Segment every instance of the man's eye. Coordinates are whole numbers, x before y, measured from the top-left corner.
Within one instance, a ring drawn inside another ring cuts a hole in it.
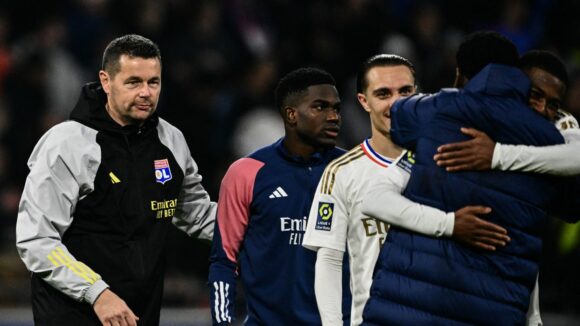
[[[542,99],[543,97],[543,96],[539,91],[532,89],[530,92],[530,97],[534,99]]]

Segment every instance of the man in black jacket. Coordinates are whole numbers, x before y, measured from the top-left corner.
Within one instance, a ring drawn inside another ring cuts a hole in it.
[[[157,116],[156,109],[161,88],[161,58],[159,48],[150,40],[137,35],[126,35],[112,41],[104,52],[102,69],[99,73],[100,82],[85,85],[69,120],[54,127],[41,138],[32,153],[28,163],[30,170],[20,204],[17,225],[17,247],[22,259],[32,274],[33,312],[36,325],[131,325],[157,325],[159,320],[165,263],[163,252],[169,228],[173,224],[190,235],[208,240],[212,238],[215,215],[215,205],[201,185],[201,177],[181,132]]]

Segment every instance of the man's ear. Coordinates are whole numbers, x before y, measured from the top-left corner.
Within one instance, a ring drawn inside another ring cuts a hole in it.
[[[362,93],[357,93],[357,97],[358,101],[363,108],[366,112],[370,112],[370,109],[367,102],[366,95],[365,95]]]
[[[297,117],[297,113],[295,108],[290,106],[286,106],[284,109],[284,117],[285,121],[291,125],[295,125],[296,123]]]
[[[456,68],[456,75],[454,83],[454,87],[457,88],[463,88],[466,83],[467,85],[468,79],[458,70],[460,69]]]
[[[111,81],[110,76],[106,71],[102,70],[100,70],[99,73],[99,77],[101,85],[105,93],[108,94],[110,93],[110,83]]]

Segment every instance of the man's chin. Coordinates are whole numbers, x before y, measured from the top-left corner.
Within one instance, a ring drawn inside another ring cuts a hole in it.
[[[148,112],[142,111],[138,111],[140,112],[134,112],[131,116],[132,119],[136,121],[141,121],[141,122],[146,120],[149,118],[150,118],[154,111],[146,111]]]
[[[324,137],[326,138],[320,139],[318,140],[320,146],[326,149],[330,148],[335,147],[337,142],[337,138],[332,138]]]

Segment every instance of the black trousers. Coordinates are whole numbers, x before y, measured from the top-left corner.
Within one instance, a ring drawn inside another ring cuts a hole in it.
[[[31,279],[32,305],[34,320],[35,325],[42,326],[93,326],[91,325],[100,326],[101,324],[91,305],[85,302],[80,302],[76,301],[54,288],[44,281],[37,275],[33,274]],[[161,277],[156,282],[136,284],[132,282],[131,284],[117,285],[110,284],[111,290],[123,299],[129,307],[139,318],[138,326],[155,326],[159,325],[162,292],[163,290],[163,278]]]

